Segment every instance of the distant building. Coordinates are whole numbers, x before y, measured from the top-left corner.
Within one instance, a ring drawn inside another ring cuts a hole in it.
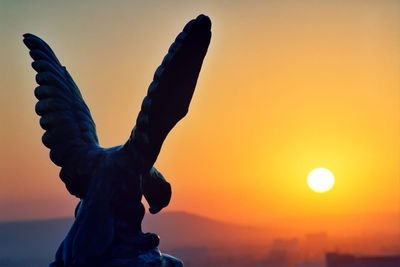
[[[327,267],[400,267],[400,255],[388,256],[365,256],[359,257],[349,254],[326,253],[326,261]]]

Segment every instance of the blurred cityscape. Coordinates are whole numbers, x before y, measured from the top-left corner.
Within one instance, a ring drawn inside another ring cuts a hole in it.
[[[253,247],[249,244],[238,244],[229,246],[221,247],[204,246],[200,247],[189,247],[171,250],[172,254],[185,260],[185,266],[241,266],[286,267],[400,267],[400,257],[399,236],[380,238],[367,241],[362,239],[356,240],[352,238],[339,240],[329,239],[326,233],[311,233],[300,239],[296,238],[288,239],[275,239],[269,244],[265,246]],[[343,254],[341,251],[347,251]]]
[[[171,212],[158,215],[159,217],[145,217],[143,230],[157,232],[161,236],[160,250],[164,253],[170,254],[183,260],[186,267],[211,266],[234,266],[313,267],[389,267],[400,266],[400,236],[398,232],[388,233],[376,233],[354,234],[350,233],[346,236],[332,236],[325,232],[308,233],[301,235],[285,236],[270,229],[252,226],[243,226],[215,221],[203,217],[181,212]],[[6,222],[0,223],[0,267],[30,267],[47,266],[54,256],[56,250],[73,221],[72,218],[35,221]]]

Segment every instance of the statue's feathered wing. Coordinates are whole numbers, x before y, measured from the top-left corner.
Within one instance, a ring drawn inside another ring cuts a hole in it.
[[[158,155],[165,137],[178,121],[186,115],[196,84],[197,80],[211,37],[211,23],[208,17],[201,15],[186,25],[169,49],[167,54],[156,71],[152,82],[144,99],[134,128],[128,141],[122,146],[107,150],[99,146],[94,122],[78,88],[67,71],[60,63],[48,45],[39,38],[31,34],[24,34],[24,42],[30,50],[30,54],[34,61],[31,66],[38,72],[36,80],[39,85],[35,90],[35,94],[39,101],[36,106],[36,112],[41,116],[40,125],[46,131],[41,141],[50,149],[50,159],[61,168],[60,176],[70,193],[85,200],[83,206],[91,201],[86,201],[95,194],[101,194],[105,192],[97,192],[90,180],[102,179],[104,175],[118,183],[119,168],[133,168],[135,173],[142,177],[142,184],[137,184],[137,190],[141,190],[150,205],[150,212],[155,213],[168,204],[171,192],[170,186],[161,175],[152,167]],[[113,218],[104,219],[103,216],[114,217],[110,204],[98,208],[104,203],[94,203],[85,212],[79,213],[75,222],[64,241],[64,247],[61,251],[64,262],[86,262],[86,257],[104,254],[113,242],[114,230]],[[106,172],[99,173],[98,167],[109,168]],[[108,164],[98,163],[106,159]],[[140,205],[140,195],[137,203],[131,204]],[[93,178],[96,172],[100,177]],[[77,249],[82,249],[78,254]],[[117,159],[112,155],[118,155]]]
[[[35,90],[35,95],[39,101],[36,105],[35,109],[37,114],[41,116],[40,123],[41,127],[46,131],[42,138],[44,145],[50,149],[50,158],[57,165],[61,167],[60,177],[64,182],[70,193],[80,198],[84,198],[87,191],[89,180],[89,174],[94,163],[95,157],[88,156],[88,154],[95,154],[100,151],[95,125],[93,121],[89,110],[84,101],[78,88],[65,68],[60,63],[55,55],[48,45],[41,39],[31,34],[24,34],[24,44],[30,49],[30,54],[33,59],[32,67],[37,71],[36,80],[39,85]]]
[[[97,157],[101,152],[96,133],[96,128],[89,110],[84,101],[79,90],[67,70],[62,66],[52,50],[45,42],[38,37],[31,34],[25,34],[23,41],[30,50],[30,54],[34,61],[31,66],[37,71],[36,80],[39,85],[35,90],[35,95],[39,101],[35,107],[37,114],[41,116],[40,125],[46,131],[42,139],[43,143],[50,149],[50,158],[57,165],[62,167],[60,175],[70,193],[80,198],[84,198],[88,188],[90,174]],[[211,23],[208,17],[201,15],[186,25],[169,49],[161,64],[155,72],[153,82],[149,85],[148,93],[144,100],[133,131],[124,148],[128,150],[133,157],[134,166],[146,173],[150,170],[158,155],[165,137],[177,122],[186,115],[196,84],[203,60],[207,51],[211,36]]]
[[[199,73],[210,42],[211,34],[211,21],[207,16],[201,15],[189,22],[178,36],[170,47],[160,66],[156,70],[153,80],[149,87],[147,95],[143,101],[141,109],[137,119],[136,125],[125,147],[140,155],[139,161],[141,169],[146,173],[150,170],[158,155],[162,144],[166,136],[176,123],[186,115],[196,84]]]

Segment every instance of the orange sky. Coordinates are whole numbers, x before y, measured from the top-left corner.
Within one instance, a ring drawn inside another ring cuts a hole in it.
[[[243,223],[263,223],[281,218],[312,218],[335,214],[358,214],[399,211],[400,183],[400,3],[396,1],[253,1],[211,1],[194,2],[174,0],[163,3],[156,1],[72,1],[66,4],[52,1],[10,1],[0,2],[0,27],[2,46],[0,53],[1,96],[0,103],[0,220],[70,216],[78,200],[68,194],[58,176],[59,169],[48,159],[48,149],[41,144],[42,131],[38,123],[39,118],[34,112],[34,72],[30,67],[31,60],[22,42],[22,33],[29,32],[39,35],[49,43],[78,84],[95,121],[101,146],[113,146],[125,142],[133,126],[143,98],[154,73],[171,43],[187,21],[201,13],[209,14],[213,23],[213,35],[188,115],[171,131],[155,165],[173,185],[173,197],[167,210],[182,210],[222,220]],[[336,180],[334,188],[326,194],[313,193],[306,185],[307,173],[318,166],[332,170]]]

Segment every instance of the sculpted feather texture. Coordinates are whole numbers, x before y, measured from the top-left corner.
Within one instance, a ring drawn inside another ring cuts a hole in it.
[[[24,34],[24,43],[30,50],[30,54],[34,61],[31,66],[37,71],[36,80],[39,85],[35,90],[35,95],[39,101],[35,108],[37,114],[41,116],[40,123],[45,132],[42,138],[43,144],[50,149],[50,159],[61,168],[60,177],[70,193],[81,199],[76,212],[76,220],[58,250],[55,261],[52,266],[87,266],[88,264],[100,266],[110,266],[115,259],[126,264],[121,266],[144,265],[143,257],[133,257],[140,250],[145,250],[157,255],[160,261],[169,259],[162,256],[156,248],[159,242],[158,236],[150,233],[144,234],[141,230],[141,224],[144,214],[144,209],[141,199],[143,193],[150,206],[150,213],[156,213],[168,205],[171,195],[171,186],[159,172],[153,167],[166,136],[176,123],[186,115],[203,61],[211,38],[211,23],[208,17],[202,15],[189,22],[178,36],[154,74],[154,78],[143,101],[135,126],[127,142],[123,145],[110,148],[99,147],[95,124],[78,88],[65,68],[61,64],[49,46],[41,39],[31,34]]]

